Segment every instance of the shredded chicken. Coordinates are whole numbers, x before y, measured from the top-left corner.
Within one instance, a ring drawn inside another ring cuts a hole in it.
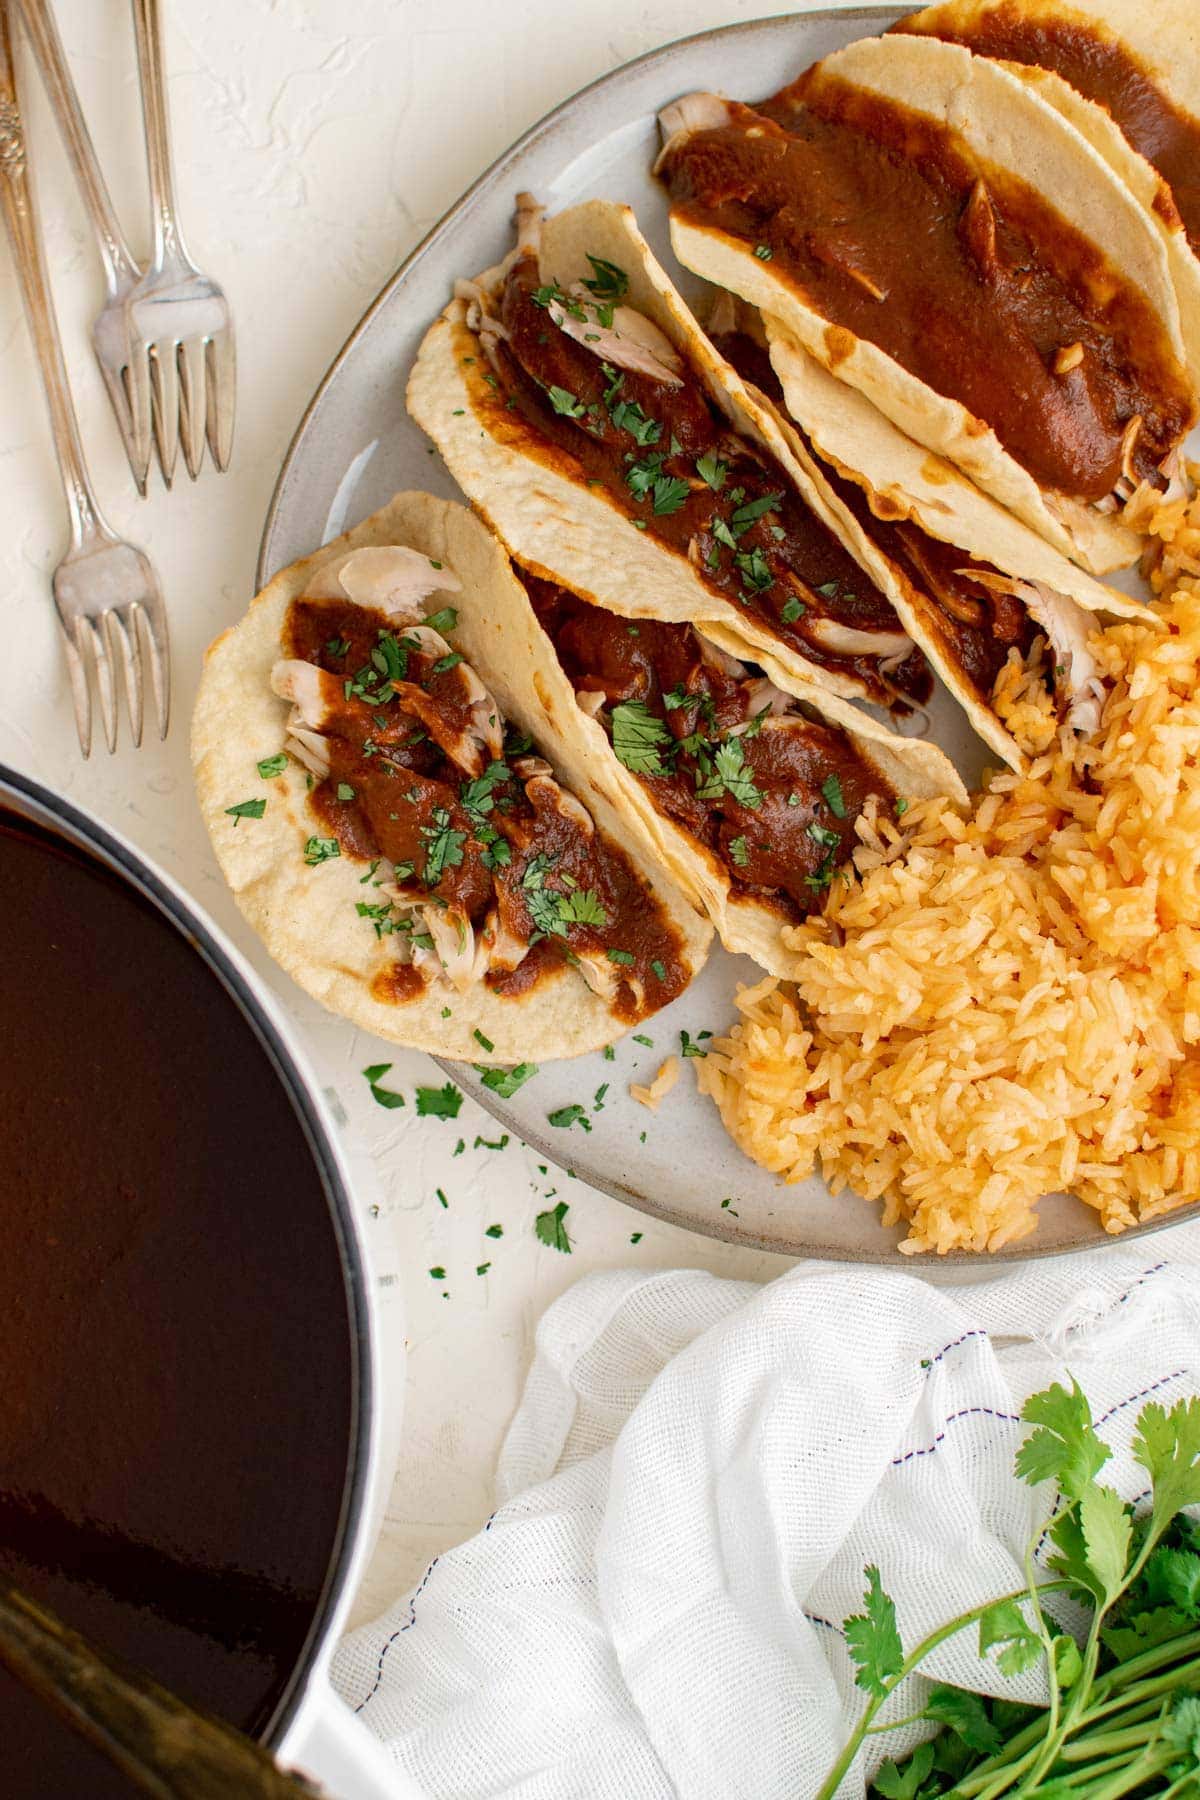
[[[597,718],[607,703],[607,696],[603,691],[585,689],[576,691],[576,702],[580,709],[590,717]]]
[[[703,662],[714,669],[738,680],[745,678],[748,672],[746,664],[712,643],[698,632],[696,642]]]
[[[513,928],[512,922],[504,918],[502,906],[490,910],[479,934],[476,964],[478,976],[484,973],[510,973],[518,967],[528,953],[530,946],[527,938]],[[483,966],[479,966],[481,955]]]
[[[996,219],[990,195],[984,180],[977,179],[963,213],[964,234],[969,248],[981,273],[989,280],[999,273],[996,246]]]
[[[548,776],[552,774],[552,765],[544,759],[535,755],[526,755],[514,759],[511,766],[515,774],[523,781],[527,781],[537,776]]]
[[[331,764],[328,739],[320,733],[296,722],[293,715],[284,744],[285,750],[304,766],[317,780],[322,781],[328,777]]]
[[[576,312],[572,312],[557,299],[552,300],[547,309],[550,318],[564,333],[603,361],[666,385],[681,385],[683,362],[673,344],[661,329],[642,313],[629,306],[617,305],[604,315],[611,316],[611,324],[604,324],[599,315],[600,307],[581,282],[574,282],[566,291],[570,300],[576,302]]]
[[[342,697],[342,684],[337,677],[309,662],[294,658],[277,660],[271,671],[270,684],[273,692],[281,698],[292,702],[295,710],[288,725],[300,724],[318,730],[325,724],[331,712],[335,711]]]
[[[727,124],[731,115],[729,102],[712,92],[696,91],[669,104],[660,111],[658,118],[662,147],[652,172],[659,173],[666,160],[694,134],[702,130],[718,129]]]
[[[1031,616],[1046,634],[1054,660],[1053,673],[1055,688],[1066,697],[1066,722],[1075,730],[1088,735],[1099,728],[1105,692],[1099,669],[1088,645],[1088,636],[1098,627],[1092,615],[1073,600],[1038,582],[1006,576],[993,571],[978,571],[974,577],[994,592],[1013,594],[1025,605]]]
[[[913,649],[912,639],[902,632],[864,631],[822,616],[812,616],[805,621],[804,630],[807,637],[832,654],[847,656],[870,656],[888,660],[894,666],[906,659]]]
[[[578,971],[590,989],[610,1007],[615,1003],[623,972],[617,968],[603,952],[589,951],[575,952]]]
[[[750,716],[741,724],[733,727],[728,735],[732,737],[743,733],[752,727],[756,718],[766,708],[771,720],[793,711],[796,705],[795,698],[779,688],[764,676],[747,682],[745,692],[751,708]]]

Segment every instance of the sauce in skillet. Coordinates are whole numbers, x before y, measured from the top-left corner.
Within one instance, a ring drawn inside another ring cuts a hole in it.
[[[335,1550],[351,1440],[352,1356],[346,1296],[325,1194],[294,1111],[251,1029],[206,965],[155,909],[89,858],[0,809],[0,938],[6,953],[0,1016],[0,1585],[18,1585],[97,1643],[146,1668],[176,1692],[255,1734],[269,1723],[304,1647]],[[134,1792],[125,1779],[0,1670],[0,1789],[7,1800],[117,1800]]]

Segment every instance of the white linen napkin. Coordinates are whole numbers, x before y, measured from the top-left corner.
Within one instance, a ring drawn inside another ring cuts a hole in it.
[[[861,1705],[839,1626],[861,1603],[864,1564],[878,1563],[907,1645],[968,1606],[1023,1586],[1020,1556],[1041,1502],[1011,1474],[1025,1396],[1074,1374],[1115,1454],[1104,1475],[1128,1499],[1146,1486],[1128,1448],[1140,1403],[1152,1394],[1168,1405],[1200,1390],[1200,1226],[1183,1226],[1157,1237],[953,1286],[933,1286],[908,1273],[803,1264],[763,1289],[690,1271],[589,1275],[548,1310],[538,1330],[536,1358],[497,1468],[497,1510],[479,1535],[435,1561],[409,1596],[341,1646],[333,1671],[340,1691],[408,1773],[437,1800],[803,1800],[817,1791]],[[974,1632],[961,1633],[927,1663],[938,1679],[1036,1700],[1037,1676],[1007,1684],[976,1656]],[[912,1730],[874,1740],[871,1765],[912,1745]],[[863,1795],[862,1772],[843,1791]]]

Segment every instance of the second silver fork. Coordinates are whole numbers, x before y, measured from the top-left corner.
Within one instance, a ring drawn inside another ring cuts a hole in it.
[[[170,487],[180,440],[189,474],[197,478],[207,440],[214,465],[224,471],[231,452],[235,401],[235,356],[231,312],[221,288],[198,271],[187,255],[175,216],[158,8],[153,0],[133,0],[154,224],[154,256],[145,272],[140,268],[122,231],[82,111],[49,0],[17,0],[92,223],[106,275],[107,299],[93,326],[93,345],[136,483],[144,496],[152,450],[156,446],[164,481]]]

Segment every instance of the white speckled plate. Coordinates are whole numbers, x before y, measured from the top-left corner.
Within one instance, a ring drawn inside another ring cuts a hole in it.
[[[513,195],[528,188],[557,209],[597,195],[630,202],[658,254],[670,268],[665,198],[648,173],[657,147],[656,112],[667,100],[695,88],[714,88],[750,99],[775,90],[807,64],[852,39],[881,30],[905,9],[883,7],[800,14],[737,25],[678,42],[634,61],[588,87],[533,128],[488,170],[413,253],[370,308],[319,387],[285,461],[264,533],[259,564],[260,585],[277,569],[319,545],[408,486],[461,497],[403,410],[406,376],[424,328],[446,302],[456,276],[473,274],[498,260],[510,245]],[[545,1066],[509,1103],[498,1103],[470,1069],[449,1070],[510,1131],[595,1186],[672,1223],[783,1254],[901,1263],[898,1232],[882,1228],[876,1208],[849,1194],[834,1198],[818,1177],[790,1188],[745,1159],[729,1141],[711,1104],[696,1095],[691,1062],[656,1116],[628,1098],[630,1079],[649,1080],[666,1054],[679,1051],[679,1032],[721,1029],[733,1018],[736,984],[759,978],[757,967],[716,948],[704,972],[683,997],[617,1046],[612,1062],[598,1055]],[[1002,1255],[1022,1257],[1060,1253],[1103,1240],[1090,1210],[1065,1197],[1043,1201],[1038,1236]],[[970,782],[978,778],[985,752],[945,695],[933,713],[933,730]],[[547,1116],[572,1101],[587,1106],[589,1130],[551,1128]],[[699,284],[676,269],[684,293],[694,294]]]

